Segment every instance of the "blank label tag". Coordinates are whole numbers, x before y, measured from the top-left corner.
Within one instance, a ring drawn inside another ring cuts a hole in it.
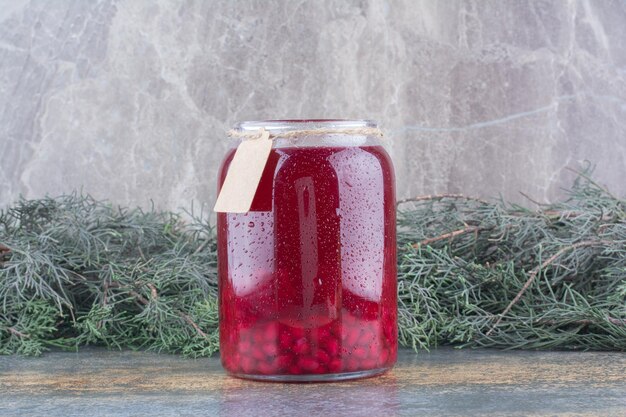
[[[269,137],[269,132],[264,131],[259,139],[252,139],[242,141],[237,148],[228,170],[225,180],[222,186],[214,208],[214,212],[245,213],[249,211],[270,153],[272,146],[272,141]]]

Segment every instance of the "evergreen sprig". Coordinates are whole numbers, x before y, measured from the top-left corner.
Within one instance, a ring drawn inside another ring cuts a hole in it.
[[[181,215],[168,212],[121,209],[79,193],[52,199],[22,200],[0,215],[0,353],[38,354],[50,346],[70,348],[91,344],[184,353],[191,356],[208,355],[217,350],[217,311],[216,250],[213,230],[205,219],[194,217],[191,222],[183,222]]]
[[[579,174],[565,201],[556,204],[540,205],[537,211],[499,201],[493,203],[460,195],[427,196],[401,201],[398,221],[400,253],[399,264],[400,340],[406,345],[416,348],[426,348],[439,344],[457,344],[461,346],[483,346],[514,349],[537,349],[548,348],[571,349],[626,350],[626,201],[615,197],[583,173]]]
[[[516,205],[451,194],[420,197],[399,202],[398,220],[399,266],[399,323],[401,344],[418,349],[444,344],[534,349],[547,348],[626,350],[626,201],[615,197],[582,172],[564,201],[532,210]],[[120,208],[78,193],[60,197],[20,201],[0,213],[0,353],[36,355],[51,347],[74,349],[85,345],[154,350],[196,356],[210,355],[218,349],[217,324],[216,242],[213,230],[205,217],[152,210]]]

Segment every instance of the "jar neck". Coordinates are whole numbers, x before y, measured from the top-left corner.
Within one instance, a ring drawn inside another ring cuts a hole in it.
[[[234,130],[243,133],[253,133],[263,129],[273,134],[279,135],[287,132],[306,131],[319,131],[321,135],[326,131],[344,131],[349,132],[361,129],[374,129],[378,128],[377,122],[370,120],[355,120],[333,119],[305,119],[303,120],[276,120],[254,121],[244,121],[234,126]]]
[[[379,140],[382,135],[375,122],[370,120],[359,120],[318,119],[314,120],[284,120],[248,121],[237,124],[229,135],[235,138],[235,143],[239,143],[241,140],[257,138],[264,132],[268,132],[273,141],[273,148],[293,147],[374,146],[381,144]]]

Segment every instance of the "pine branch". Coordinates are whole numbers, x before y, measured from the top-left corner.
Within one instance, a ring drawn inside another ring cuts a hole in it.
[[[508,348],[626,350],[626,271],[626,202],[608,193],[587,176],[578,178],[565,201],[553,204],[542,204],[537,211],[499,201],[484,204],[468,199],[433,199],[429,196],[415,199],[398,212],[400,252],[399,272],[400,340],[408,346],[427,348],[441,344]],[[543,258],[543,253],[552,253],[548,259]]]
[[[71,348],[86,344],[100,344],[105,346],[142,348],[196,356],[210,354],[217,350],[217,302],[215,237],[212,229],[205,219],[189,215],[192,221],[184,222],[176,213],[135,210],[115,207],[87,196],[74,194],[52,199],[22,200],[7,210],[0,212],[0,243],[3,249],[0,254],[0,283],[0,329],[8,329],[5,333],[0,332],[0,353],[40,354],[48,345]],[[29,337],[17,337],[17,331]]]
[[[422,241],[413,245],[414,248],[418,248],[422,246],[428,245],[439,241],[449,239],[453,239],[454,237],[468,233],[477,232],[485,229],[475,226],[471,226],[451,232],[446,233],[442,235],[422,240]]]
[[[552,264],[561,256],[565,253],[572,250],[583,247],[602,245],[609,245],[613,242],[603,241],[585,241],[576,243],[572,245],[561,248],[560,250],[550,257],[539,266],[535,268],[529,273],[529,277],[521,289],[500,315],[490,330],[485,335],[490,336],[493,331],[500,323],[505,316],[509,313],[512,308],[520,299],[533,282],[539,273],[547,267]]]
[[[8,331],[14,335],[19,337],[22,338],[29,338],[29,335],[28,335],[17,330],[13,327],[8,327]]]
[[[181,312],[179,312],[179,314],[187,323],[193,327],[200,336],[204,338],[208,338],[209,337],[206,333],[202,331],[198,325],[187,315]]]
[[[489,205],[490,203],[485,200],[476,197],[459,194],[437,194],[435,195],[430,195],[418,196],[410,198],[398,200],[396,204],[398,206],[406,203],[413,202],[430,201],[434,200],[455,199],[474,201],[482,204]]]
[[[626,201],[615,197],[583,173],[576,180],[565,201],[539,205],[537,210],[458,194],[444,194],[420,196],[398,202],[398,295],[399,339],[404,346],[426,349],[443,344],[521,349],[569,349],[626,350]],[[217,264],[215,232],[205,219],[168,212],[122,208],[77,193],[57,198],[22,200],[0,213],[0,354],[38,355],[51,346],[71,349],[92,344],[116,348],[137,348],[196,356],[210,355],[218,349]]]

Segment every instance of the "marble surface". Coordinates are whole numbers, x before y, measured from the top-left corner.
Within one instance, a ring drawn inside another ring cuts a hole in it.
[[[624,416],[626,412],[626,357],[621,352],[550,352],[438,349],[429,353],[400,350],[397,367],[383,376],[363,380],[337,383],[285,384],[246,381],[226,376],[220,366],[218,357],[191,360],[172,355],[125,351],[119,352],[86,348],[77,353],[52,351],[39,358],[0,357],[0,412],[2,416],[40,415],[51,416],[223,416],[228,417],[277,416],[335,416],[340,417],[425,416]]]
[[[389,136],[388,146],[397,170],[399,197],[445,191],[522,200],[520,189],[541,202],[559,197],[574,176],[565,167],[580,168],[586,159],[597,164],[595,177],[617,194],[626,195],[626,4],[619,0],[521,1],[516,0],[462,1],[407,0],[317,1],[229,1],[178,0],[138,1],[0,0],[0,207],[23,195],[30,197],[67,192],[77,188],[118,203],[176,208],[215,201],[215,173],[227,145],[223,132],[238,120],[278,118],[369,118],[379,120]]]

